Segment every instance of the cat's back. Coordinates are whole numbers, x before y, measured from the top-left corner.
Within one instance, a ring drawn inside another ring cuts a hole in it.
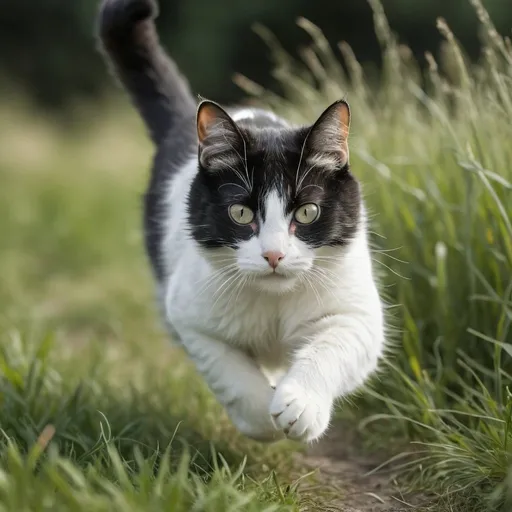
[[[228,110],[228,111],[234,121],[242,127],[245,125],[254,128],[261,129],[270,128],[281,129],[289,127],[289,123],[284,119],[270,111],[261,108],[251,107],[236,107]]]

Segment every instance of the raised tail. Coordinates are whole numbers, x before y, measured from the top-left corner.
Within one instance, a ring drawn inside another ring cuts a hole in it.
[[[158,6],[155,0],[102,0],[99,16],[99,34],[104,52],[111,62],[113,70],[129,93],[146,124],[152,139],[157,146],[161,144],[175,125],[195,113],[196,103],[186,80],[181,74],[174,63],[166,54],[160,43],[154,21],[158,14]]]

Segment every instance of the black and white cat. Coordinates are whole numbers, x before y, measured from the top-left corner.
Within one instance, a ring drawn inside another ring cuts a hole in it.
[[[346,101],[338,101],[326,109],[312,126],[293,126],[270,112],[257,109],[224,109],[212,101],[196,102],[186,82],[159,43],[154,22],[157,12],[156,0],[103,0],[98,22],[103,49],[144,120],[157,149],[145,203],[145,239],[167,325],[174,339],[180,342],[241,433],[258,440],[275,440],[285,437],[306,441],[318,439],[329,426],[334,400],[355,391],[375,370],[384,348],[383,308],[372,273],[372,265],[367,238],[365,212],[359,185],[349,169],[348,133],[351,115]]]

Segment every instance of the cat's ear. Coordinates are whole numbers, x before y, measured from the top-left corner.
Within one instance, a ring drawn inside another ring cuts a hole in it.
[[[199,105],[196,118],[197,126],[197,132],[199,144],[199,157],[200,163],[203,168],[212,170],[232,167],[239,164],[240,156],[243,152],[244,139],[236,124],[225,110],[214,102],[207,100],[203,100]]]
[[[310,130],[306,140],[306,158],[309,164],[328,169],[336,170],[344,167],[348,164],[349,156],[348,138],[349,134],[351,113],[350,108],[347,102],[343,100],[339,100],[328,107],[319,117]]]

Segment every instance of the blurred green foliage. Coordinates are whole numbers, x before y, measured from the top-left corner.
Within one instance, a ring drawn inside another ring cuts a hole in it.
[[[159,21],[162,38],[198,93],[224,102],[235,101],[241,97],[241,91],[230,81],[233,72],[240,72],[268,87],[277,87],[269,72],[271,67],[260,38],[251,30],[254,23],[260,23],[276,34],[285,48],[294,52],[307,42],[307,37],[295,24],[297,16],[304,16],[319,26],[333,45],[345,39],[353,48],[359,59],[364,62],[380,63],[380,50],[374,35],[371,10],[366,0],[317,0],[313,2],[305,0],[255,0],[248,2],[229,0],[161,0],[161,14]],[[66,106],[69,99],[77,97],[95,98],[112,85],[94,39],[94,21],[99,0],[2,0],[2,15],[0,19],[0,82],[27,91],[39,104],[58,107]],[[472,57],[478,57],[477,20],[468,0],[384,0],[384,6],[392,27],[417,56],[422,56],[425,50],[436,52],[440,38],[435,27],[435,18],[444,16]],[[487,0],[485,4],[502,34],[510,34],[512,11],[509,0]]]

